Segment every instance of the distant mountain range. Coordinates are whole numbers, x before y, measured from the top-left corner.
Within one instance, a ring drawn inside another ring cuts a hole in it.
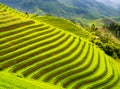
[[[30,13],[43,14],[49,14],[62,17],[69,18],[80,18],[80,17],[88,19],[94,19],[106,16],[119,16],[120,12],[119,10],[118,12],[118,10],[114,8],[104,4],[100,2],[98,2],[95,0],[0,0],[0,2],[12,7],[20,10],[26,12],[26,11]]]
[[[108,6],[110,6],[114,8],[119,10],[120,8],[120,0],[97,0],[97,1],[102,3]]]

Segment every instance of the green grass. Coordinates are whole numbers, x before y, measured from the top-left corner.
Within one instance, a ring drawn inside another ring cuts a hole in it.
[[[10,30],[14,28],[18,28],[22,26],[28,25],[34,23],[33,21],[29,20],[24,20],[20,21],[19,19],[19,21],[9,22],[6,24],[1,24],[0,28],[0,32],[5,31],[6,29],[6,31]]]
[[[81,37],[88,38],[90,37],[90,33],[88,32],[80,26],[75,25],[75,24],[68,20],[60,18],[49,16],[40,16],[33,18],[33,19],[43,22],[45,22],[58,28],[62,29],[66,31],[68,31],[76,35]]]
[[[101,18],[99,19],[98,19],[91,21],[88,22],[89,25],[95,24],[97,26],[101,26],[108,25],[112,23],[118,23],[116,21],[110,18]]]
[[[4,72],[0,72],[0,77],[1,75],[0,80],[0,89],[64,89],[62,87],[56,86],[52,84],[47,83],[40,81],[39,82],[31,79],[31,80],[20,78],[15,76],[19,76],[18,75],[6,73]]]
[[[19,16],[18,12],[11,9],[10,8],[3,5],[1,11],[8,10],[4,13],[7,17],[11,16],[13,17],[8,19],[8,18],[0,20],[2,24],[1,26],[0,24],[0,72],[1,70],[0,75],[0,88],[3,89],[64,89],[62,88],[71,89],[119,89],[120,87],[120,73],[118,72],[116,64],[114,60],[108,56],[94,44],[83,38],[89,38],[90,34],[88,32],[72,23],[66,20],[61,19],[53,17],[37,17],[40,18],[36,20],[32,19],[29,19],[25,17]],[[13,20],[14,18],[14,14],[18,15],[17,16],[18,20]],[[3,14],[0,14],[0,17],[4,18]],[[41,18],[42,21],[37,21]],[[9,14],[11,11],[13,14]]]
[[[37,69],[36,68],[39,68],[41,66],[37,64],[40,64],[41,62],[38,62],[35,65],[37,65],[37,66],[31,65],[34,66],[33,68],[30,66],[27,69],[28,69],[28,71],[24,71],[24,73],[23,74],[26,74],[27,72],[31,72]],[[48,57],[43,54],[43,57],[41,57],[42,55],[40,56],[40,55],[38,55],[30,59],[39,58],[39,57],[44,58],[44,57]],[[66,38],[68,38],[68,35],[67,35],[61,39],[59,40],[59,42],[64,42],[62,40],[65,40]],[[42,59],[41,60],[42,61]],[[28,62],[30,64],[30,63]],[[28,60],[29,61],[29,60]],[[31,68],[30,68],[31,67]],[[29,74],[29,73],[28,73]]]

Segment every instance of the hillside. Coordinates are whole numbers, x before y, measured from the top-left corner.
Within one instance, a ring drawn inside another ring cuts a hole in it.
[[[62,3],[63,3],[63,4],[71,7],[75,7],[81,9],[82,9],[86,12],[88,13],[84,14],[84,15],[88,14],[88,16],[90,16],[97,17],[97,18],[105,16],[113,16],[118,15],[119,17],[118,13],[119,15],[119,10],[117,10],[114,8],[112,8],[112,7],[99,2],[96,0],[57,0]],[[93,17],[89,17],[91,18]]]
[[[45,22],[56,27],[64,30],[67,31],[71,32],[76,35],[82,37],[89,39],[90,37],[90,33],[88,32],[80,26],[75,25],[74,23],[68,20],[61,18],[50,16],[38,16],[32,19],[34,19],[40,21]]]
[[[100,18],[98,19],[89,21],[88,24],[92,25],[93,24],[97,25],[95,26],[99,26],[110,25],[112,23],[119,23],[117,21],[111,18]]]
[[[119,37],[116,36],[115,31],[115,27],[114,29],[110,29],[107,27],[111,25],[109,24],[116,23],[114,24],[118,24],[120,23],[115,20],[111,18],[98,18],[100,19],[93,20],[88,22],[89,26],[90,25],[94,24],[98,29],[98,30],[101,35],[102,36],[106,36],[104,35],[110,36],[113,41],[117,44],[120,44],[120,42]]]
[[[117,17],[112,17],[112,18],[120,23],[120,16],[115,16]]]
[[[120,87],[120,73],[118,72],[118,68],[114,59],[113,59],[107,55],[99,48],[94,44],[90,42],[84,38],[85,34],[88,32],[83,29],[79,28],[81,32],[80,36],[77,35],[72,33],[72,31],[68,31],[59,27],[59,24],[58,26],[54,25],[54,27],[48,20],[49,24],[43,18],[43,21],[39,21],[34,19],[30,19],[28,14],[25,14],[21,12],[15,10],[2,4],[0,4],[0,71],[3,73],[0,73],[3,77],[0,77],[0,86],[4,89],[11,88],[26,89],[30,89],[35,86],[36,88],[37,89],[58,89],[56,88],[61,89],[63,88],[68,89],[119,89]],[[16,75],[22,79],[14,77],[12,75]],[[25,86],[21,84],[25,83]],[[22,82],[22,81],[26,81],[26,82]],[[37,84],[37,86],[35,85],[33,84]],[[10,84],[15,83],[12,85]],[[65,23],[68,24],[68,22]],[[33,81],[30,80],[32,79]]]
[[[120,5],[119,7],[120,3],[120,0],[96,0],[104,4],[112,7],[116,9],[119,9]],[[111,3],[112,3],[112,4],[111,5]]]
[[[62,17],[68,18],[70,19],[79,18],[94,19],[105,16],[119,16],[120,12],[120,11],[117,10],[111,7],[105,5],[96,1],[97,0],[22,0],[18,1],[14,0],[0,0],[0,2],[8,5],[14,8],[18,8],[17,9],[22,11],[25,12],[33,13],[41,15],[44,14],[49,14]]]
[[[44,13],[48,14],[57,15],[55,16],[59,16],[63,17],[61,16],[68,18],[72,18],[70,17],[75,16],[77,15],[77,11],[80,11],[76,8],[71,8],[64,5],[60,3],[56,0],[34,0],[36,1],[32,0],[25,0],[27,1],[23,0],[19,1],[14,0],[8,1],[10,0],[0,0],[0,2],[1,2],[10,6],[14,8],[16,8],[22,11],[28,11],[30,13],[35,13],[39,14],[39,15]],[[78,13],[79,14],[80,14],[82,10]]]
[[[11,74],[3,72],[0,72],[0,77],[1,75],[0,80],[0,89],[64,89],[62,88],[57,86],[47,83],[40,81],[39,82],[32,79],[28,79],[20,78],[20,75]]]

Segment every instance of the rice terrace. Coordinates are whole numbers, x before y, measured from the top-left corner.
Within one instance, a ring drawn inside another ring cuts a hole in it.
[[[41,20],[32,18],[32,15],[31,17],[26,14],[19,11],[11,8],[1,3],[0,4],[0,89],[120,89],[120,73],[115,60],[111,57],[109,56],[102,50],[97,46],[88,40],[90,38],[91,34],[82,28],[76,26],[77,30],[73,31],[75,32],[65,30],[63,27],[60,28],[54,25],[53,27],[53,25]],[[81,32],[76,32],[79,30]],[[67,20],[66,23],[67,25]]]

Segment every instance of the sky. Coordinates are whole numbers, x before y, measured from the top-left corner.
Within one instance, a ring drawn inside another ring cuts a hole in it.
[[[96,0],[98,1],[105,2],[110,1],[111,2],[120,3],[120,0]]]
[[[115,8],[120,7],[120,0],[96,0],[103,3],[109,6],[113,6]]]

